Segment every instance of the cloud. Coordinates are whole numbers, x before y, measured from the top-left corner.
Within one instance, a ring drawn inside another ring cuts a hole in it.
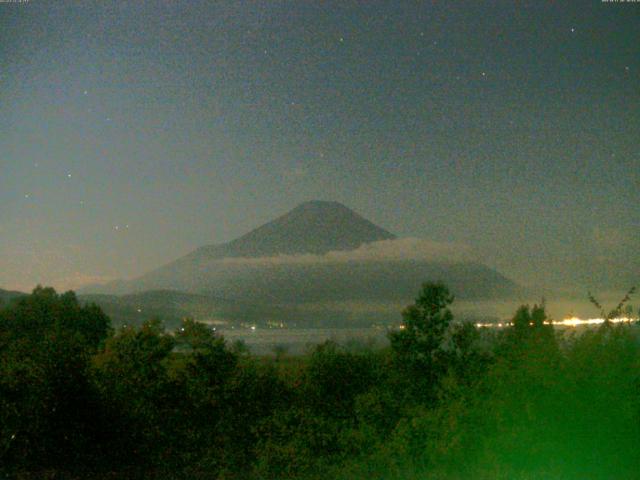
[[[472,261],[476,258],[470,247],[462,244],[453,243],[437,242],[415,238],[401,238],[403,239],[385,240],[365,244],[354,250],[346,251],[332,251],[322,255],[307,254],[293,255],[281,255],[269,257],[248,258],[244,257],[229,258],[213,261],[226,265],[245,265],[249,266],[294,264],[298,265],[324,263],[368,262],[381,261],[423,261],[464,262]]]

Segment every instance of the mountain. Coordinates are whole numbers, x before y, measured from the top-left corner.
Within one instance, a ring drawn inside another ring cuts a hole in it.
[[[309,325],[308,312],[296,306],[283,306],[266,303],[253,303],[227,300],[208,295],[193,294],[170,290],[154,290],[133,294],[121,295],[85,294],[78,296],[81,303],[92,303],[98,305],[111,319],[115,327],[126,325],[138,325],[144,321],[153,318],[160,318],[167,328],[174,329],[180,325],[181,320],[188,317],[202,322],[220,326],[238,324],[267,325],[279,325],[283,323],[289,326],[300,324]],[[340,310],[330,309],[314,314],[317,325],[329,325],[336,314],[340,317]],[[367,324],[371,324],[371,319],[367,318]]]
[[[229,258],[255,258],[302,254],[325,254],[331,251],[346,251],[353,250],[364,244],[378,241],[396,239],[395,235],[379,227],[339,202],[314,200],[302,203],[287,213],[228,243],[204,246],[181,258],[132,281],[117,280],[104,285],[93,285],[80,290],[84,293],[122,294],[149,290],[168,289],[185,290],[199,292],[203,275],[207,277],[207,272],[201,272],[203,266],[214,260]]]
[[[16,298],[26,295],[25,293],[14,291],[9,291],[1,289],[0,290],[0,305],[4,303],[6,304]]]
[[[445,282],[459,298],[503,298],[518,292],[518,286],[498,272],[478,262],[449,258],[406,258],[402,254],[378,257],[376,252],[402,250],[402,240],[338,202],[311,201],[301,204],[289,212],[228,243],[202,247],[183,257],[133,280],[114,282],[103,287],[90,289],[93,293],[130,294],[152,291],[177,291],[200,296],[198,302],[217,312],[238,312],[250,304],[257,312],[275,308],[298,309],[302,305],[326,305],[333,302],[404,302],[412,300],[424,281],[436,280]],[[203,296],[218,302],[202,301]]]
[[[168,290],[156,290],[126,295],[83,294],[78,297],[81,303],[93,303],[99,306],[111,319],[115,325],[135,325],[151,318],[160,318],[168,328],[174,328],[178,326],[181,320],[186,317],[197,318],[201,320],[211,321],[216,320],[220,311],[225,311],[220,318],[229,318],[229,308],[224,308],[235,305],[232,303],[206,296]]]
[[[205,246],[192,253],[194,257],[219,258],[248,257],[249,258],[299,254],[325,254],[331,251],[339,251],[352,250],[364,244],[377,241],[395,239],[396,236],[374,224],[340,203],[323,201],[310,201],[301,204],[289,212],[226,244]]]

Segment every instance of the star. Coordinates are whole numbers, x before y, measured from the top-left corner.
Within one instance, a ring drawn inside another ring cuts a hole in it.
[[[574,34],[576,30],[573,26],[571,29],[572,34],[573,32]]]
[[[342,44],[344,42],[344,38],[342,37],[341,36],[339,40]]]

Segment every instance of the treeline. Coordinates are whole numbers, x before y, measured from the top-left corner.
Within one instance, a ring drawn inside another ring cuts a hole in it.
[[[175,334],[166,333],[158,320],[113,332],[109,320],[98,307],[80,305],[72,292],[59,295],[52,289],[42,287],[0,309],[0,474],[13,478],[325,479],[545,479],[549,478],[640,479],[640,345],[637,326],[606,324],[574,335],[561,335],[546,324],[544,306],[522,307],[515,314],[512,327],[501,331],[479,330],[471,324],[456,323],[448,307],[454,299],[444,285],[425,283],[415,303],[403,312],[403,329],[390,333],[388,349],[345,348],[327,341],[303,357],[253,357],[237,346],[230,346],[207,326],[187,320]]]

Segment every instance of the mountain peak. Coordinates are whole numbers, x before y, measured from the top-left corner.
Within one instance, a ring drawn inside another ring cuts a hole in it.
[[[337,201],[311,200],[301,203],[285,214],[277,218],[271,223],[278,222],[282,224],[287,222],[298,221],[302,218],[306,218],[308,222],[317,224],[319,226],[329,227],[332,221],[338,221],[343,222],[343,227],[348,229],[354,225],[365,222],[370,226],[383,230],[361,216],[348,207]],[[391,233],[386,232],[389,236]]]
[[[302,210],[345,210],[352,211],[342,203],[336,201],[314,200],[308,200],[297,205],[291,212]]]
[[[341,203],[334,201],[311,200],[302,203],[283,215],[224,245],[205,247],[200,252],[217,257],[262,257],[278,255],[305,254],[324,254],[330,251],[341,250],[353,250],[364,244],[382,240],[395,239],[395,235],[372,223]]]

